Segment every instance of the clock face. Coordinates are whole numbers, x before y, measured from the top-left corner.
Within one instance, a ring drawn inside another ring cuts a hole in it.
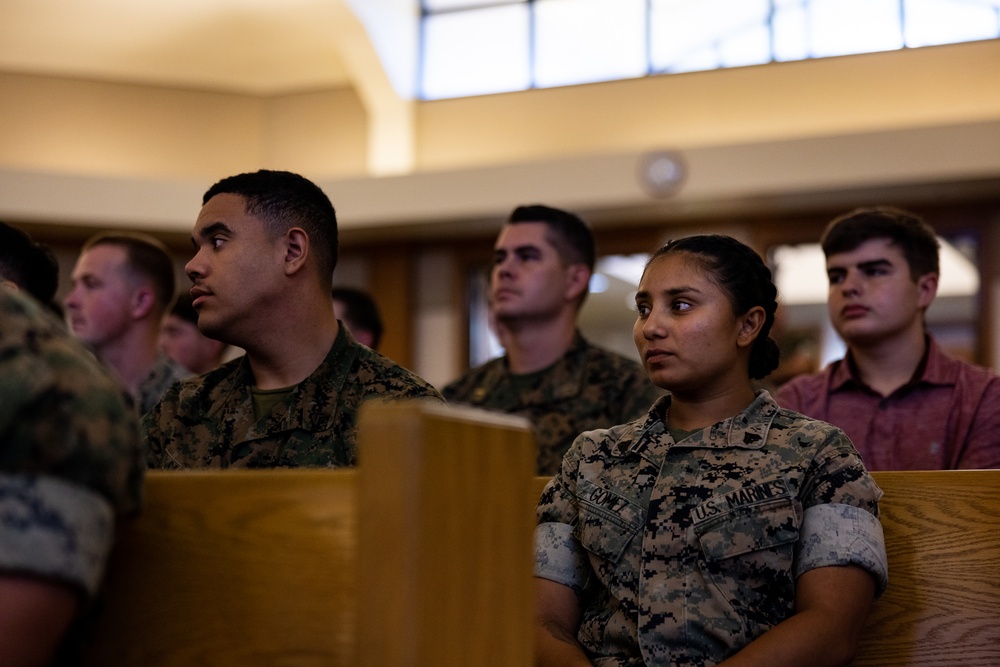
[[[665,197],[674,194],[683,183],[686,173],[685,165],[679,153],[671,151],[657,151],[645,154],[640,160],[639,171],[639,180],[648,194],[655,197]]]

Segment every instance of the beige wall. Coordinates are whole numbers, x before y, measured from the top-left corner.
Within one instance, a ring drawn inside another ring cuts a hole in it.
[[[737,144],[966,123],[1000,118],[1000,39],[984,42],[713,71],[435,102],[421,105],[418,117],[419,168],[436,169],[662,147],[683,148]]]
[[[1000,118],[1000,40],[688,74],[418,104],[415,126],[418,171],[458,169],[665,147],[685,149],[968,123]],[[0,168],[105,177],[207,180],[261,166],[290,168],[320,180],[365,176],[369,125],[363,104],[352,89],[318,91],[264,98],[250,96],[33,76],[7,73],[0,76]]]
[[[362,174],[366,160],[366,124],[364,112],[354,91],[345,89],[267,98],[210,92],[0,73],[0,167],[7,169],[105,177],[214,181],[222,176],[267,166],[279,166],[323,178]]]

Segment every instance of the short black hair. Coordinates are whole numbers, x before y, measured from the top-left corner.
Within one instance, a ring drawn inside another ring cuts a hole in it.
[[[236,194],[244,199],[246,212],[261,219],[272,236],[277,237],[293,227],[301,227],[308,234],[311,248],[321,275],[326,280],[331,280],[338,258],[338,230],[335,210],[328,196],[314,183],[301,175],[286,171],[260,170],[252,173],[244,173],[222,179],[209,188],[203,196],[203,205],[218,194]]]
[[[48,305],[52,303],[58,288],[59,266],[52,250],[46,246],[32,240],[26,232],[0,221],[0,275],[14,283],[41,303]]]
[[[334,287],[331,292],[332,298],[342,302],[346,309],[343,317],[348,323],[348,329],[352,324],[364,330],[371,332],[372,336],[372,349],[378,349],[383,333],[383,324],[377,304],[372,296],[363,290],[347,287]]]
[[[939,262],[939,244],[933,228],[920,217],[905,210],[886,206],[859,208],[838,217],[829,223],[821,238],[821,245],[826,256],[853,250],[871,239],[886,239],[900,248],[909,266],[911,277],[914,281],[929,273],[940,273]]]
[[[81,252],[100,245],[115,246],[124,249],[127,263],[131,271],[149,280],[153,287],[157,305],[160,313],[164,312],[172,302],[176,287],[176,282],[173,261],[169,251],[164,244],[154,237],[146,234],[131,232],[103,232],[92,237],[84,243]]]
[[[508,219],[508,224],[527,223],[543,223],[551,233],[549,239],[565,264],[585,264],[592,272],[595,264],[596,252],[594,237],[588,225],[577,215],[560,209],[538,204],[516,207]]]

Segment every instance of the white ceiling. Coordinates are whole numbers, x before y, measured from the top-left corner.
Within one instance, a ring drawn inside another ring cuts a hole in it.
[[[0,71],[39,74],[260,94],[345,86],[350,83],[342,48],[345,17],[349,19],[343,0],[0,0]]]

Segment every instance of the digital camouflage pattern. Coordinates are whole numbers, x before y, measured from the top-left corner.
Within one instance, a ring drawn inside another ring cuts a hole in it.
[[[157,358],[150,372],[138,387],[136,394],[133,398],[140,416],[144,415],[151,410],[173,384],[181,380],[191,377],[192,374],[179,364],[169,359],[161,353]]]
[[[640,364],[591,344],[577,332],[573,345],[563,358],[549,368],[529,376],[513,376],[508,372],[505,358],[495,359],[470,371],[444,388],[442,392],[446,400],[522,416],[530,420],[537,445],[537,474],[552,475],[558,472],[563,455],[581,432],[628,422],[643,415],[662,392],[651,383]]]
[[[706,667],[717,664],[794,613],[795,577],[811,568],[855,563],[875,575],[880,593],[887,581],[884,541],[877,517],[880,491],[842,430],[779,408],[764,390],[744,412],[675,442],[664,424],[670,398],[662,397],[642,420],[581,435],[565,458],[560,473],[547,485],[537,508],[536,575],[574,588],[580,595],[582,618],[577,637],[597,666],[669,665]]]
[[[353,466],[356,462],[357,412],[364,401],[377,398],[393,399],[442,398],[427,382],[385,357],[357,343],[343,325],[326,359],[312,375],[298,385],[259,421],[255,420],[252,392],[253,375],[247,358],[235,359],[206,374],[175,384],[141,423],[149,452],[149,465],[155,468],[211,468],[332,467]]]
[[[6,287],[0,287],[0,570],[27,573],[68,583],[90,595],[96,593],[113,539],[116,520],[136,515],[140,506],[145,460],[138,434],[137,416],[115,378],[39,303]]]

